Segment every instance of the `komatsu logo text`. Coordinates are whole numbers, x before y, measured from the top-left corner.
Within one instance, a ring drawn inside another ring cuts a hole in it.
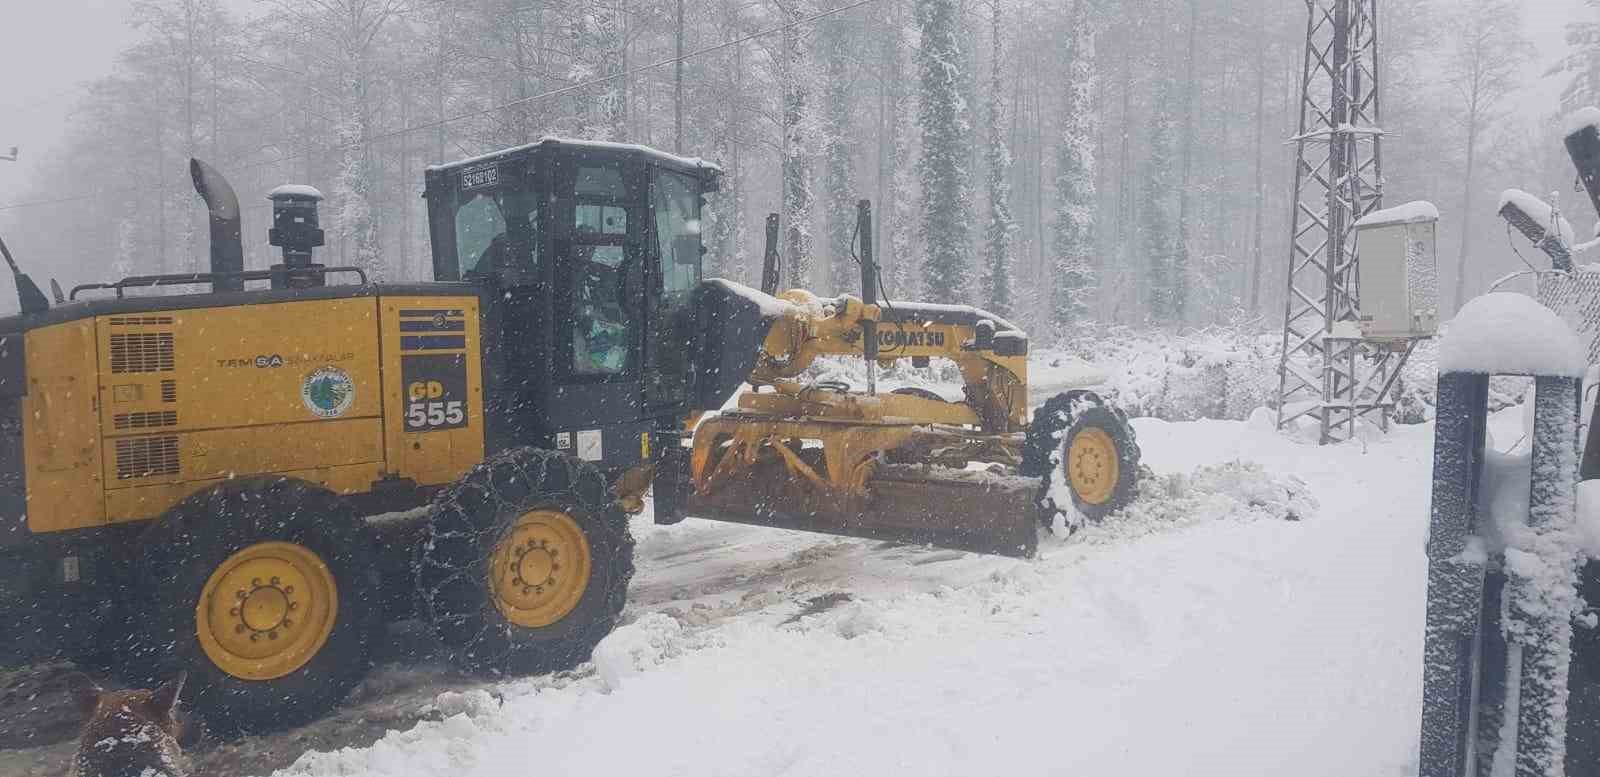
[[[924,346],[943,347],[945,340],[945,333],[938,331],[927,332],[921,331],[880,330],[879,334],[880,346],[894,348],[911,346],[915,347]]]

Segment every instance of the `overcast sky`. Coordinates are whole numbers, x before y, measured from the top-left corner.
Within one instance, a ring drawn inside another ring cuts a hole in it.
[[[70,110],[79,93],[78,85],[110,71],[117,53],[138,35],[125,25],[131,0],[8,0],[0,11],[0,154],[14,144],[22,149],[19,163],[0,161],[0,204],[15,202],[26,196],[25,179],[37,170],[38,159],[50,150],[70,118]],[[1520,106],[1537,114],[1551,110],[1560,91],[1560,79],[1541,76],[1548,66],[1563,53],[1562,24],[1570,15],[1583,12],[1583,0],[1525,0],[1527,33],[1540,50],[1539,61],[1527,69],[1527,87],[1519,97]],[[230,0],[242,10],[255,10],[250,0]],[[1299,6],[1302,0],[1278,0]]]

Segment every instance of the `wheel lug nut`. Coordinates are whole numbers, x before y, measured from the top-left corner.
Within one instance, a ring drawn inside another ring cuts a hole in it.
[[[235,616],[239,615],[239,608],[230,608],[229,614]]]
[[[288,586],[284,588],[284,594],[294,594],[294,586]]]
[[[253,642],[258,641],[259,637],[259,633],[252,633],[249,638]]]
[[[270,578],[271,584],[276,585],[280,585],[280,578],[276,576]]]
[[[531,595],[533,591],[531,587],[523,586],[523,591],[524,595]]]
[[[290,601],[287,607],[291,610],[295,610],[298,606],[298,603]]]
[[[283,622],[283,626],[286,628],[292,627],[293,623],[292,620],[286,618]]]
[[[246,628],[243,624],[238,624],[235,628],[236,633],[243,633]]]
[[[270,640],[275,640],[279,637],[276,631],[270,631],[268,636]]]
[[[252,578],[252,585],[255,587],[260,587],[262,584],[260,578]]]

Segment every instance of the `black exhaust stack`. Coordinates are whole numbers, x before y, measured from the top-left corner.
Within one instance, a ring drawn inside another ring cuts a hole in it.
[[[214,292],[244,290],[240,212],[236,194],[224,177],[213,167],[197,159],[191,159],[190,169],[195,189],[207,206],[210,214],[210,271],[213,275],[212,288]]]

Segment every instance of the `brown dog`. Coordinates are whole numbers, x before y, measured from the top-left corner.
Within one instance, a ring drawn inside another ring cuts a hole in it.
[[[105,691],[87,681],[75,692],[86,719],[70,777],[190,777],[189,765],[177,741],[182,728],[177,716],[178,699],[187,675],[181,675],[153,690]]]

